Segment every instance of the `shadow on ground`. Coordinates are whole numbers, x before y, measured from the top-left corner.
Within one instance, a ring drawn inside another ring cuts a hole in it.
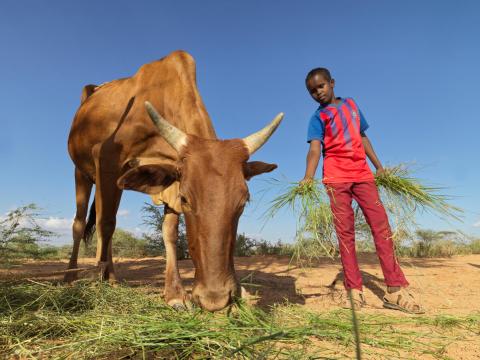
[[[306,267],[299,266],[291,262],[289,257],[265,256],[256,256],[245,258],[236,258],[235,263],[238,278],[242,284],[253,297],[255,303],[262,308],[267,308],[274,304],[287,303],[303,305],[310,300],[317,302],[338,297],[343,293],[343,278],[340,261],[336,259],[323,258],[315,260]],[[117,276],[129,286],[136,287],[149,286],[152,291],[162,296],[165,279],[164,274],[166,262],[162,257],[151,258],[133,259],[115,258],[115,265]],[[31,279],[54,281],[61,281],[63,275],[42,276],[51,272],[61,273],[67,266],[67,261],[29,261],[7,269],[0,269],[0,281],[6,281],[17,275],[27,276]],[[399,260],[404,268],[413,267],[423,269],[430,268],[439,269],[441,273],[456,264],[450,259],[417,259],[403,258]],[[384,282],[377,271],[361,271],[365,288],[370,289],[380,300],[384,295]],[[185,288],[191,291],[194,275],[194,266],[190,260],[183,260],[178,263]],[[374,254],[359,254],[359,262],[361,266],[372,265],[378,268],[378,257]],[[96,259],[81,259],[78,267],[94,267]],[[94,279],[98,278],[98,273],[91,272],[80,274],[79,279],[89,278]],[[469,267],[480,268],[479,264],[470,261],[462,263]]]
[[[369,289],[373,293],[382,301],[385,294],[385,290],[384,279],[376,276],[364,271],[361,271],[361,274],[363,282],[363,287]],[[344,289],[343,285],[344,277],[343,272],[339,271],[334,280],[330,286],[331,289]]]

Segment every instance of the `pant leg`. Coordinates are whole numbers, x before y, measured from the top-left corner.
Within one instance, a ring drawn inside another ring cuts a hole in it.
[[[408,286],[408,282],[405,277],[395,256],[391,230],[385,209],[379,197],[375,181],[367,182],[355,183],[352,188],[353,197],[357,202],[362,210],[366,220],[370,227],[385,280],[386,286]]]
[[[334,217],[334,224],[336,231],[344,274],[344,285],[346,289],[355,289],[362,290],[362,280],[356,256],[355,245],[354,215],[352,207],[352,193],[351,191],[352,183],[339,183],[335,184],[330,184],[326,185],[327,192],[329,196],[331,209]]]

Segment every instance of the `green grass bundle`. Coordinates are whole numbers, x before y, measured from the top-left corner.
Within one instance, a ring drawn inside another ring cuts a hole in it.
[[[280,191],[281,195],[272,200],[269,209],[265,212],[264,216],[267,220],[274,217],[282,208],[290,208],[297,216],[298,221],[297,226],[296,242],[294,248],[294,259],[298,261],[305,258],[310,259],[312,254],[320,255],[326,255],[332,258],[336,253],[336,243],[335,232],[333,222],[333,214],[330,209],[328,196],[320,182],[315,180],[301,184],[297,182],[289,183]],[[279,185],[280,181],[274,180],[273,185]]]
[[[411,176],[407,166],[401,164],[397,166],[387,168],[383,174],[375,177],[376,183],[378,187],[384,196],[388,196],[395,199],[398,205],[414,210],[419,209],[439,215],[443,217],[457,220],[461,220],[462,209],[447,203],[452,197],[442,194],[437,193],[445,189],[441,187],[434,187],[425,185],[417,179]]]
[[[289,207],[295,211],[300,205],[300,216],[305,216],[313,211],[313,209],[317,207],[318,203],[321,203],[325,201],[325,191],[320,186],[319,182],[315,180],[311,182],[300,184],[297,182],[290,183],[282,190],[280,195],[271,202],[271,205],[266,214],[267,218],[271,218],[275,216],[278,211],[285,207]],[[280,181],[274,180],[273,181],[272,185],[279,185]]]
[[[267,219],[275,216],[281,208],[290,208],[297,215],[296,256],[297,260],[304,257],[309,259],[326,255],[332,257],[337,253],[337,242],[333,223],[334,218],[330,208],[328,196],[322,184],[315,180],[307,183],[290,183],[280,191],[280,195],[270,202],[270,206],[264,215]],[[460,220],[462,213],[461,209],[449,203],[450,197],[437,193],[443,188],[427,186],[417,179],[411,176],[408,168],[404,164],[392,167],[386,168],[385,172],[375,178],[382,201],[388,213],[393,230],[393,238],[396,245],[414,236],[416,227],[415,216],[417,210],[431,212],[443,218]],[[355,227],[358,238],[367,240],[370,236],[370,230],[359,208],[355,204]]]

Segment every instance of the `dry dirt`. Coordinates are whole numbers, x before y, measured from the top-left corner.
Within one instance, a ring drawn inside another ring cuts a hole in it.
[[[339,261],[325,258],[310,267],[301,267],[290,264],[290,258],[269,256],[257,256],[246,258],[236,258],[235,262],[238,276],[249,292],[255,295],[253,302],[262,307],[285,302],[301,305],[311,310],[320,311],[338,308],[342,300],[342,283],[341,266]],[[432,316],[440,314],[463,315],[480,312],[480,255],[469,255],[450,258],[415,259],[405,258],[399,260],[414,293],[426,309],[426,315]],[[155,258],[129,259],[116,258],[115,262],[118,276],[131,286],[151,286],[161,294],[164,283],[165,260],[160,257]],[[381,299],[384,293],[383,276],[375,254],[359,254],[359,261],[364,281],[364,290],[368,305],[363,311],[369,313],[390,314],[396,316],[412,316],[383,308]],[[0,280],[7,278],[30,276],[34,278],[46,273],[65,270],[67,263],[66,261],[28,261],[17,267],[0,270]],[[454,359],[480,359],[480,341],[474,337],[473,341],[452,343],[447,349],[447,354]],[[193,264],[189,260],[179,261],[180,272],[187,290],[191,288],[194,272]],[[94,266],[95,259],[79,259],[79,267]],[[62,279],[61,274],[41,279]],[[84,273],[79,277],[91,277],[96,275]]]
[[[295,304],[300,304],[310,309],[319,310],[326,310],[338,307],[342,291],[342,275],[339,261],[325,258],[307,268],[290,264],[290,259],[285,257],[263,256],[235,258],[237,274],[250,293],[257,293],[257,303],[262,307],[285,301]],[[399,260],[414,293],[426,309],[428,315],[443,314],[461,315],[480,311],[480,254],[448,258],[415,259],[405,258]],[[147,285],[158,288],[159,292],[163,289],[165,261],[162,257],[135,259],[115,258],[117,276],[132,286]],[[387,313],[392,311],[383,309],[381,299],[384,293],[383,276],[375,254],[359,254],[359,261],[364,281],[364,290],[368,305],[366,311]],[[41,276],[53,272],[60,272],[66,268],[67,261],[31,261],[9,269],[0,269],[0,280],[28,276],[32,278],[55,279],[63,279],[60,274],[52,276]],[[193,263],[189,260],[179,261],[180,272],[187,290],[191,288],[194,272]],[[95,264],[95,259],[79,259],[79,267],[89,267]],[[80,274],[79,277],[91,277],[95,275]]]

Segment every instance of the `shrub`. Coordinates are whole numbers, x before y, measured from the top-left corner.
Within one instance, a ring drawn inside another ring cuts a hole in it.
[[[8,213],[4,219],[0,219],[0,260],[6,261],[15,258],[22,258],[26,257],[37,258],[47,253],[52,251],[39,248],[38,242],[44,241],[56,235],[54,232],[48,231],[41,228],[37,222],[40,216],[39,207],[32,203],[20,207]]]
[[[147,248],[147,239],[139,238],[132,233],[117,227],[112,238],[112,250],[113,256],[120,257],[124,257],[137,258],[147,256],[149,255]],[[80,254],[81,257],[95,257],[97,249],[97,234],[95,233],[90,244],[87,246],[81,247]],[[71,254],[71,247],[69,247],[68,255]],[[65,247],[61,248],[65,250]]]
[[[293,245],[284,243],[280,239],[275,243],[268,242],[267,240],[261,239],[256,240],[248,237],[244,234],[238,234],[237,236],[234,254],[236,256],[243,257],[241,256],[264,255],[286,255],[290,256],[294,253]]]
[[[153,231],[149,234],[145,234],[144,236],[146,240],[146,249],[149,255],[154,256],[162,255],[165,256],[165,248],[162,229],[164,218],[164,206],[157,206],[146,203],[145,202],[142,208],[143,218],[143,224],[148,226]],[[185,223],[183,215],[180,215],[179,220],[177,247],[177,259],[180,260],[189,258],[188,244],[187,240]]]
[[[242,257],[243,256],[251,256],[255,254],[255,249],[257,242],[253,239],[248,237],[244,234],[238,234],[237,237],[235,245],[234,255]]]
[[[469,245],[469,247],[471,251],[471,253],[476,254],[480,254],[480,238],[476,238],[478,239],[472,239]]]
[[[418,230],[415,233],[415,237],[411,243],[400,246],[397,250],[400,256],[419,257],[449,257],[456,255],[472,253],[471,244],[470,239],[461,233],[450,231]]]

